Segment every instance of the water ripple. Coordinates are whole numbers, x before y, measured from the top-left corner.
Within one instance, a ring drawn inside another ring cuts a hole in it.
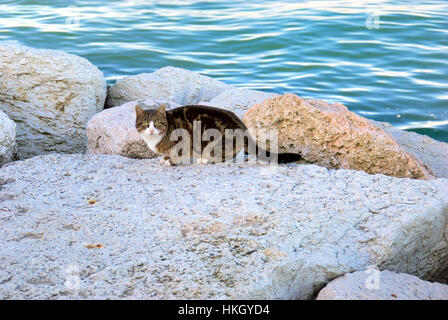
[[[0,5],[0,41],[16,42],[35,47],[59,49],[85,57],[100,68],[110,82],[127,75],[153,71],[168,64],[197,71],[241,87],[279,93],[294,92],[302,96],[341,102],[357,113],[376,120],[388,121],[401,128],[427,134],[448,142],[448,91],[448,1],[399,1],[383,0],[375,1],[325,0],[283,1],[266,0],[255,2],[237,1],[159,0],[116,0],[102,3],[91,0],[63,1],[21,0],[16,1],[3,1]]]

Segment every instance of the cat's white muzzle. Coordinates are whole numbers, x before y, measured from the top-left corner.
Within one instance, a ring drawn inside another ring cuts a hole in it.
[[[159,135],[159,131],[158,129],[154,127],[154,123],[151,120],[149,127],[145,129],[144,134],[147,136]]]
[[[150,150],[154,151],[152,152],[157,152],[156,146],[161,140],[163,136],[158,133],[160,133],[158,129],[154,127],[154,126],[153,122],[151,122],[149,127],[144,130],[141,134],[142,137],[148,146]]]

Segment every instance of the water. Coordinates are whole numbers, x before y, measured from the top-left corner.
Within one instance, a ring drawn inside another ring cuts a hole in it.
[[[80,1],[0,1],[0,41],[18,42],[32,47],[58,49],[84,57],[100,68],[110,83],[121,77],[155,70],[168,65],[194,70],[240,87],[280,93],[293,92],[303,97],[318,98],[345,104],[351,110],[368,118],[389,122],[400,128],[415,131],[448,142],[448,1],[311,1],[197,1],[193,0],[135,1]]]

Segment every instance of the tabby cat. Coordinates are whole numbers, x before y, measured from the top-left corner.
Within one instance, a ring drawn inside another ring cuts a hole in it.
[[[192,163],[195,158],[198,163],[215,163],[234,159],[243,147],[246,155],[251,154],[263,161],[270,161],[274,159],[280,163],[294,162],[302,158],[299,154],[270,152],[259,147],[250,135],[245,125],[233,112],[223,109],[214,107],[197,105],[186,105],[166,111],[164,105],[152,110],[144,110],[138,104],[135,108],[136,116],[136,128],[150,149],[156,154],[163,155],[162,162],[169,165],[183,163]]]

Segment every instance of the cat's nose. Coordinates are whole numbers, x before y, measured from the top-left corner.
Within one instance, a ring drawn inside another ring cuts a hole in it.
[[[154,134],[154,129],[150,128],[149,131],[150,134]]]

